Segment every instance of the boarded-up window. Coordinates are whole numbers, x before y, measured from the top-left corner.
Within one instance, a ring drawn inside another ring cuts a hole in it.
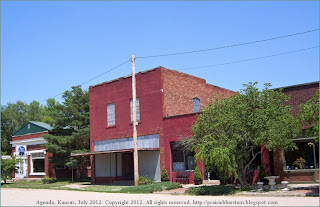
[[[140,121],[140,109],[139,98],[136,98],[136,120],[139,121]],[[130,107],[131,119],[131,123],[133,120],[133,109],[132,111],[133,107],[133,99],[131,99],[130,102]]]
[[[111,104],[107,104],[107,126],[110,126],[115,125],[115,104],[113,103],[109,103]]]

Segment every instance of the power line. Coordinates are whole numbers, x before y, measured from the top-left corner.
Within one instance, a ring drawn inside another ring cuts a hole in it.
[[[132,60],[130,59],[118,65],[103,73],[93,78],[89,79],[89,80],[84,82],[78,85],[81,86],[93,80],[98,78],[99,77],[100,77],[105,74],[110,72],[120,67],[128,62],[129,62]],[[64,92],[60,93],[52,97],[49,97],[52,98],[54,98],[58,96],[64,94],[62,93]],[[41,103],[48,100],[49,98],[48,99],[44,100],[39,103]]]
[[[278,56],[285,55],[289,54],[303,51],[307,50],[316,49],[314,48],[319,48],[319,46],[313,46],[315,47],[306,48],[298,50],[292,51],[281,53],[265,56],[253,58],[242,60],[229,62],[218,64],[203,66],[193,67],[191,68],[177,69],[179,71],[189,70],[203,68],[210,67],[214,67],[226,65],[239,63],[244,62],[256,60],[268,58]]]
[[[95,77],[79,85],[81,86],[99,77],[100,77],[105,74],[112,71],[113,70],[125,64],[126,64],[126,63],[131,61],[131,59],[128,60],[113,68]]]
[[[310,30],[302,32],[290,34],[282,36],[274,37],[266,39],[258,40],[249,42],[241,43],[230,45],[218,47],[213,48],[196,50],[192,51],[181,52],[165,54],[155,55],[136,57],[136,59],[141,58],[139,59],[162,57],[166,56],[181,55],[193,53],[203,52],[207,51],[223,49],[228,48],[241,46],[263,42],[275,40],[290,37],[300,35],[317,31],[319,31],[319,29],[313,29],[315,30]]]

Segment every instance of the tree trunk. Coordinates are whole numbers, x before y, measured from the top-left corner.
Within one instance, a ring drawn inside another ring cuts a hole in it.
[[[238,177],[238,179],[240,183],[241,187],[244,186],[248,185],[247,181],[246,180],[245,176],[242,176]]]
[[[72,168],[72,184],[73,182],[73,166]]]

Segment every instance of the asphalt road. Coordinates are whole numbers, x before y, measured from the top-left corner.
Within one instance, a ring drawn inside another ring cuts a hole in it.
[[[11,188],[13,189],[1,189],[1,206],[319,206],[319,197],[259,197],[237,196],[195,196],[179,195],[157,194],[131,194],[109,193],[83,192],[75,191],[53,190],[17,189]]]

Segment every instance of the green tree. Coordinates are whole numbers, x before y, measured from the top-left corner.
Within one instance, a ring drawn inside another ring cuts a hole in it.
[[[43,108],[37,101],[33,101],[29,104],[26,103],[21,101],[17,101],[16,103],[9,103],[5,106],[1,106],[1,150],[6,153],[9,154],[11,153],[11,146],[9,142],[12,141],[12,136],[21,126],[25,124],[29,121],[42,121],[42,118],[41,114],[43,113]]]
[[[16,160],[15,157],[11,156],[8,158],[4,158],[2,155],[1,157],[1,179],[4,180],[5,184],[6,184],[8,179],[12,179],[12,176],[15,171],[19,168],[17,168],[17,164],[19,163],[19,160]]]
[[[314,136],[315,138],[316,143],[319,143],[319,89],[316,94],[309,100],[304,104],[300,104],[299,118],[301,121],[303,127],[309,127],[307,130],[307,136],[311,137]]]
[[[57,106],[61,104],[60,103],[55,101],[54,97],[49,99],[48,98],[46,104],[43,108],[42,113],[42,121],[53,126],[55,124],[55,120],[59,113],[58,109],[59,107]]]
[[[232,175],[236,177],[242,186],[247,184],[245,175],[248,168],[260,152],[254,150],[264,144],[269,151],[277,149],[289,150],[296,149],[296,146],[291,139],[299,133],[299,121],[295,119],[291,113],[291,107],[283,103],[288,99],[282,92],[267,89],[271,84],[265,84],[265,88],[261,91],[256,87],[256,83],[243,84],[246,88],[241,90],[239,94],[224,99],[218,98],[212,102],[198,115],[197,120],[193,126],[193,131],[194,135],[192,139],[187,139],[183,140],[185,146],[189,145],[196,155],[196,158],[203,160],[206,165],[210,165],[218,170],[222,179],[230,178]]]
[[[89,115],[89,96],[88,91],[82,90],[80,86],[75,86],[69,91],[65,91],[62,96],[64,100],[62,104],[51,102],[51,106],[47,106],[51,108],[50,113],[55,114],[54,127],[51,135],[44,135],[44,138],[48,141],[45,145],[47,151],[53,153],[53,157],[50,158],[49,161],[57,166],[63,166],[67,164],[70,168],[77,168],[77,175],[78,175],[81,162],[77,159],[70,156],[71,152],[78,152],[80,151],[85,152],[89,151],[90,147],[90,138]]]

